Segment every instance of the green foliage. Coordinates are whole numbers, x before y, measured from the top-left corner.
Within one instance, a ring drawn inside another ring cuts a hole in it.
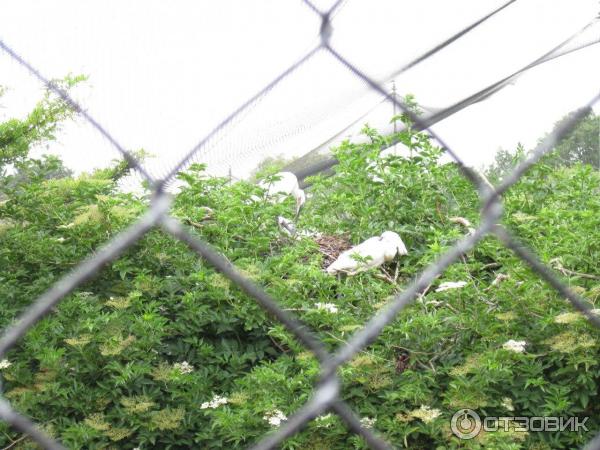
[[[520,162],[524,161],[527,155],[525,148],[519,143],[516,150],[514,153],[504,149],[499,149],[495,155],[495,160],[486,170],[486,176],[493,181],[499,181],[514,170]]]
[[[554,149],[543,158],[545,165],[554,167],[565,166],[569,167],[578,164],[586,164],[600,170],[600,116],[596,115],[592,110],[562,140],[556,144]],[[499,180],[514,169],[517,165],[527,157],[527,152],[520,143],[514,153],[504,149],[499,149],[495,156],[494,162],[488,167],[486,172],[488,177],[493,180]],[[558,128],[573,116],[574,112],[571,112],[556,123],[552,131]],[[547,135],[539,139],[538,143],[542,141]]]
[[[561,142],[557,144],[555,149],[549,159],[556,165],[565,165],[570,166],[578,163],[590,165],[600,170],[600,117],[591,110]],[[573,116],[574,112],[568,114],[555,124],[554,130]]]
[[[114,159],[111,165],[105,168],[93,170],[93,176],[112,180],[116,182],[130,174],[133,168],[130,165],[128,161],[123,158],[121,159]],[[143,149],[131,150],[129,152],[135,159],[141,163],[145,161],[145,160],[155,156]]]
[[[8,367],[0,369],[5,394],[17,408],[71,448],[245,448],[276,427],[280,413],[288,417],[309,399],[320,370],[315,358],[251,299],[178,241],[155,229],[59,304],[54,313],[35,326],[7,356]],[[407,306],[374,343],[341,368],[344,399],[382,435],[397,447],[455,449],[575,448],[590,439],[594,433],[485,433],[470,442],[452,436],[448,422],[456,410],[467,407],[489,416],[589,415],[588,428],[598,431],[599,333],[497,240],[488,237],[445,272],[414,304]],[[175,198],[172,214],[191,227],[191,231],[217,248],[245,275],[264,287],[286,309],[295,312],[333,352],[468,230],[448,219],[460,215],[477,225],[479,202],[474,188],[461,176],[455,164],[439,164],[440,153],[425,134],[408,129],[394,136],[382,136],[370,127],[363,129],[371,142],[359,145],[345,142],[334,152],[340,163],[333,178],[316,177],[297,227],[335,235],[347,232],[353,245],[389,229],[400,233],[410,253],[385,267],[350,277],[335,278],[322,271],[323,255],[312,238],[296,240],[281,235],[275,217],[293,212],[293,198],[278,204],[248,202],[261,191],[253,184],[205,176],[203,165],[194,165],[179,177],[187,184]],[[11,268],[0,272],[0,326],[5,327],[40,294],[102,244],[136,220],[148,206],[144,200],[117,192],[113,169],[75,178],[34,179],[0,205],[0,267]],[[597,277],[600,257],[600,176],[588,166],[555,168],[540,163],[505,195],[505,224],[532,246],[545,262],[569,269],[565,281],[595,305],[600,295]],[[323,415],[282,445],[286,449],[330,449],[367,448],[335,415]],[[381,146],[395,140],[412,146],[414,158],[376,158]],[[20,435],[0,424],[0,445],[7,445]],[[441,282],[466,280],[464,288],[436,291]],[[525,352],[510,350],[509,340],[525,341]],[[384,183],[374,183],[368,174],[375,169]],[[318,303],[335,305],[338,311],[319,308]]]
[[[61,121],[72,116],[74,112],[68,103],[48,91],[44,97],[24,120],[12,119],[0,124],[0,171],[8,164],[17,164],[27,158],[31,147],[44,141],[53,139]],[[61,89],[69,89],[86,78],[83,76],[68,76],[62,80],[53,82]]]
[[[59,158],[45,155],[38,159],[29,157],[30,150],[37,145],[54,139],[61,122],[72,117],[75,113],[68,103],[48,90],[44,97],[24,119],[12,118],[0,124],[0,199],[6,198],[8,194],[23,185],[38,182],[44,179],[61,178],[71,175],[70,171],[66,169]],[[68,76],[53,83],[60,89],[66,91],[87,78],[83,76]]]

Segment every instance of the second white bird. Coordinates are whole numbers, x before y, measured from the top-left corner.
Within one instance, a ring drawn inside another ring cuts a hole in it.
[[[296,218],[298,217],[301,207],[305,204],[306,198],[304,191],[300,189],[297,177],[292,172],[279,172],[273,177],[278,179],[272,181],[262,180],[258,185],[266,191],[266,197],[273,201],[280,202],[284,201],[287,196],[290,195],[294,197],[296,201]],[[255,196],[251,197],[255,201],[259,200],[259,198]]]
[[[396,255],[407,255],[408,252],[404,243],[398,234],[390,231],[385,231],[380,237],[373,237],[368,239],[362,243],[340,254],[338,258],[325,270],[330,274],[345,273],[349,275],[354,275],[393,260]]]

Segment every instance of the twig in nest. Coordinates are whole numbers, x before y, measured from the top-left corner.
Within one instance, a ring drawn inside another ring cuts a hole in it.
[[[313,239],[319,247],[320,253],[324,255],[323,262],[323,268],[325,268],[335,261],[340,254],[351,247],[351,246],[346,235],[322,235]]]
[[[383,280],[388,282],[393,285],[396,285],[396,283],[388,274],[384,272],[385,273],[375,273],[374,275],[375,277]]]

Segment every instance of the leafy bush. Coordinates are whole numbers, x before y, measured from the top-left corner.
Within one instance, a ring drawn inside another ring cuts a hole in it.
[[[2,370],[4,392],[15,406],[71,448],[246,448],[307,402],[320,371],[316,360],[258,305],[179,242],[155,229],[57,306],[55,312],[31,329],[9,354]],[[405,309],[375,342],[339,370],[344,385],[343,396],[366,421],[395,446],[414,448],[572,448],[589,440],[594,433],[483,433],[471,441],[461,441],[450,432],[449,419],[457,409],[471,408],[489,416],[577,415],[590,417],[586,424],[591,431],[598,430],[598,332],[497,240],[490,236],[448,269],[415,303]],[[332,352],[468,230],[448,219],[459,215],[477,224],[478,199],[471,185],[461,176],[455,164],[439,164],[440,153],[424,134],[408,130],[392,137],[414,147],[415,157],[378,160],[378,149],[390,139],[365,126],[370,144],[344,143],[334,152],[340,163],[333,178],[316,177],[298,227],[333,235],[347,234],[353,245],[389,229],[401,233],[410,253],[388,266],[345,278],[331,277],[322,271],[323,257],[313,239],[292,240],[279,231],[275,217],[293,213],[293,200],[257,206],[247,200],[261,192],[253,184],[206,177],[198,164],[179,176],[187,184],[177,196],[171,213],[219,250],[244,273],[310,326]],[[76,178],[42,179],[22,186],[0,205],[0,267],[9,269],[0,272],[0,325],[6,326],[38,296],[102,244],[136,220],[148,206],[145,200],[118,192],[109,170]],[[562,269],[570,285],[594,303],[600,295],[599,280],[584,275],[596,273],[599,258],[600,176],[587,166],[556,169],[538,164],[504,198],[506,223],[546,261]],[[331,449],[366,448],[361,439],[351,434],[335,415],[324,415],[282,445],[286,449]],[[7,445],[20,435],[0,424],[0,444]],[[437,290],[444,281],[466,281],[461,289]],[[385,182],[374,183],[368,174],[375,169]]]

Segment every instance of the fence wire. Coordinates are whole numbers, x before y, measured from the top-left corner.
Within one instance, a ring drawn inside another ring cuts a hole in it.
[[[482,89],[444,108],[433,108],[420,125],[413,128],[418,131],[427,129],[453,115],[472,105],[486,100],[514,82],[526,72],[540,65],[558,58],[600,43],[600,29],[595,33],[590,33],[600,22],[600,17],[596,17],[575,33],[559,44],[536,59],[512,73],[494,82]],[[338,163],[337,158],[329,157],[323,160],[295,172],[301,183],[301,188],[311,185],[303,180],[308,177],[328,171]],[[408,69],[415,66],[444,47],[440,44],[404,66],[385,79],[386,81],[390,81]],[[493,15],[513,2],[509,2],[494,12],[462,30],[443,44],[449,43],[466,34],[466,30],[471,30]],[[324,149],[336,139],[348,132],[361,118],[360,118],[308,153],[313,153]],[[587,33],[591,35],[580,42],[576,41]],[[381,148],[382,150],[398,143],[393,141],[389,145]],[[384,82],[379,81],[378,85],[383,86]],[[397,131],[403,131],[404,127]]]
[[[0,359],[39,321],[68,294],[97,274],[101,267],[114,260],[152,229],[158,227],[186,244],[196,253],[255,300],[258,304],[286,327],[318,359],[321,369],[320,378],[309,401],[297,411],[273,433],[268,435],[254,446],[255,450],[272,449],[302,429],[310,421],[327,411],[338,415],[351,431],[361,436],[372,449],[391,449],[391,445],[362,425],[360,419],[342,399],[341,381],[336,372],[340,367],[377,338],[383,329],[437,277],[462,254],[472,249],[487,235],[495,235],[535,272],[588,318],[591,323],[600,328],[600,319],[592,313],[590,304],[563,283],[556,272],[541,262],[539,258],[502,225],[502,194],[517,182],[523,174],[570,132],[600,98],[599,93],[540,143],[527,159],[518,166],[495,189],[477,172],[465,165],[455,151],[445,144],[442,138],[429,129],[430,123],[416,115],[400,100],[388,94],[380,82],[375,81],[332,47],[329,38],[333,32],[331,21],[334,14],[346,2],[339,0],[327,11],[321,11],[308,0],[304,0],[305,5],[321,18],[320,43],[229,116],[197,145],[162,179],[154,179],[134,157],[120,145],[116,139],[65,92],[49,81],[5,43],[0,41],[1,48],[65,101],[97,129],[151,185],[154,193],[149,209],[138,221],[116,236],[96,253],[82,263],[43,294],[10,326],[2,332],[0,339]],[[416,126],[428,132],[456,162],[464,176],[472,182],[481,200],[481,223],[476,231],[460,240],[436,261],[423,270],[419,277],[394,298],[343,346],[332,355],[310,329],[286,310],[262,288],[244,276],[221,254],[209,244],[190,232],[176,219],[169,215],[171,200],[164,187],[194,156],[214,136],[248,107],[262,97],[298,67],[319,51],[324,51],[372,89],[378,92],[408,115]],[[0,418],[46,449],[64,449],[64,447],[45,433],[30,420],[15,411],[0,391]],[[461,32],[443,42],[407,66],[406,70],[434,54],[485,20],[516,1],[512,0]],[[586,445],[587,450],[600,449],[600,434]],[[437,114],[453,114],[451,107]]]

